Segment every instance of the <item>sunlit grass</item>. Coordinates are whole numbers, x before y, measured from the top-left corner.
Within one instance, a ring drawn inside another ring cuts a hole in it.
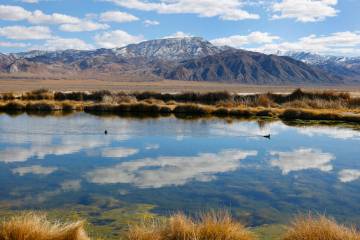
[[[45,215],[36,214],[32,213],[29,213],[14,217],[0,223],[0,239],[3,240],[87,240],[89,239],[84,230],[84,222],[81,221],[72,223],[63,223],[51,222],[47,219]]]
[[[176,214],[170,217],[168,220],[161,222],[152,221],[138,225],[131,226],[126,236],[126,239],[131,240],[210,240],[249,240],[256,239],[254,234],[251,232],[241,224],[235,221],[225,212],[216,213],[203,214],[198,220],[191,219],[183,214]]]
[[[286,120],[324,120],[350,122],[360,122],[360,99],[352,97],[348,94],[331,91],[319,92],[304,92],[299,89],[290,94],[286,95],[268,93],[264,94],[255,94],[243,96],[224,92],[197,93],[191,92],[172,94],[167,94],[151,92],[135,93],[114,93],[107,91],[85,92],[54,92],[44,89],[40,89],[35,91],[19,94],[5,93],[0,96],[0,112],[52,112],[61,111],[65,112],[80,111],[97,114],[105,113],[118,114],[145,114],[155,115],[174,114],[179,117],[212,115],[220,117],[233,117],[248,118],[255,117],[280,118]]]
[[[310,215],[297,217],[292,224],[285,235],[281,240],[360,240],[360,233],[353,228],[350,228],[339,224],[334,220],[327,218],[324,216],[314,216]]]

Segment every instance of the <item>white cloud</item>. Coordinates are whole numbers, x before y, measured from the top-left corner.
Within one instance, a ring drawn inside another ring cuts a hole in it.
[[[81,21],[83,22],[72,24],[64,24],[59,27],[60,30],[68,32],[84,32],[89,31],[104,30],[109,28],[110,26],[106,24],[99,23],[90,21]]]
[[[0,42],[0,47],[13,48],[22,48],[27,47],[30,45],[26,43],[9,42]]]
[[[293,42],[285,42],[273,44],[266,44],[258,48],[252,50],[268,53],[276,53],[279,51],[305,51],[322,54],[339,55],[360,55],[360,32],[353,32],[347,31],[345,32],[337,32],[329,35],[323,36],[311,35],[301,38],[297,41]]]
[[[40,1],[38,0],[21,0],[22,2],[27,3],[37,3]]]
[[[16,168],[12,170],[13,174],[17,174],[21,176],[28,175],[26,174],[43,175],[48,175],[58,170],[58,168],[56,167],[44,167],[39,165],[35,165],[33,166]]]
[[[132,0],[106,0],[116,4],[123,7],[145,11],[155,11],[162,14],[196,14],[202,17],[218,17],[223,20],[234,20],[255,19],[259,19],[259,15],[255,14],[251,14],[243,9],[244,3],[242,0],[196,0],[198,1],[190,0],[166,0],[154,1]]]
[[[256,31],[258,32],[253,32],[248,35],[235,35],[223,38],[221,38],[215,39],[211,41],[214,45],[221,46],[229,46],[237,48],[241,47],[245,45],[254,44],[258,44],[271,43],[275,40],[281,39],[280,38],[280,37],[264,32],[260,32]]]
[[[0,5],[0,20],[18,21],[25,20],[32,24],[38,24],[49,25],[51,24],[60,25],[60,30],[70,32],[80,32],[87,31],[104,30],[110,27],[106,24],[98,23],[86,19],[82,19],[75,17],[63,14],[58,13],[46,14],[39,10],[29,11],[19,6],[4,5]]]
[[[283,174],[285,175],[291,172],[295,171],[299,171],[311,169],[317,169],[321,171],[327,172],[332,170],[333,168],[330,162],[335,159],[335,156],[329,153],[325,153],[319,150],[312,149],[308,149],[300,148],[302,149],[295,150],[291,152],[283,152],[273,151],[269,153],[276,158],[271,161],[271,166],[280,168]]]
[[[88,180],[93,183],[104,184],[129,183],[141,188],[158,188],[173,185],[183,185],[192,180],[201,181],[210,181],[216,178],[216,174],[234,171],[240,167],[240,161],[248,157],[257,155],[257,151],[225,150],[218,153],[203,153],[196,156],[146,158],[140,160],[121,163],[115,166],[95,170],[87,174]]]
[[[56,13],[54,13],[50,15],[45,14],[41,11],[40,10],[36,10],[33,12],[27,10],[19,6],[5,5],[0,5],[0,19],[3,20],[17,21],[26,20],[31,23],[36,24],[56,24],[75,23],[80,22],[82,21],[78,18],[62,14]]]
[[[174,34],[163,37],[163,39],[172,38],[186,38],[193,37],[193,35],[191,35],[191,34],[180,31],[179,31],[175,33]]]
[[[18,21],[25,20],[30,17],[31,17],[31,12],[28,11],[21,7],[17,6],[4,5],[0,5],[0,18],[1,20]]]
[[[151,26],[155,26],[160,24],[160,22],[155,20],[150,20],[148,19],[144,21],[143,22],[146,27]]]
[[[275,19],[293,18],[300,22],[312,22],[321,21],[328,17],[332,17],[336,16],[338,11],[334,8],[337,4],[337,0],[282,0],[281,2],[277,2],[272,5],[272,9],[275,13],[272,18]]]
[[[97,34],[94,38],[97,45],[103,48],[112,48],[121,47],[125,46],[129,44],[136,43],[140,42],[144,40],[143,36],[137,36],[131,35],[128,33],[124,31],[120,30],[116,30],[112,31],[106,32],[99,34]]]
[[[75,38],[57,38],[59,37],[47,40],[43,43],[45,44],[32,46],[31,49],[36,50],[43,50],[50,51],[65,50],[69,49],[82,50],[87,50],[94,49],[94,46],[83,41],[83,40]]]
[[[138,149],[126,148],[107,148],[102,151],[102,155],[103,157],[114,158],[124,158],[135,154],[138,153],[139,150]]]
[[[117,23],[131,22],[139,20],[139,18],[135,16],[128,13],[117,11],[109,11],[100,14],[100,21],[105,22],[119,22]]]
[[[349,169],[345,169],[345,170],[340,171],[339,176],[339,180],[342,182],[346,183],[354,181],[360,178],[360,170]]]
[[[27,19],[30,23],[35,24],[74,24],[79,23],[82,21],[78,18],[67,15],[56,13],[51,14],[49,15],[45,14],[41,11],[39,10],[35,10],[37,11],[32,12],[30,16]]]
[[[48,39],[52,38],[51,31],[48,27],[40,26],[25,27],[23,26],[8,26],[0,28],[0,35],[9,39],[20,40],[33,40]]]

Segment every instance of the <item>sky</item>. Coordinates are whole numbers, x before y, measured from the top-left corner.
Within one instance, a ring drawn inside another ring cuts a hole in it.
[[[216,45],[226,45],[238,48],[269,53],[292,51],[301,51],[312,52],[327,55],[350,56],[360,56],[360,0],[0,0],[0,52],[6,53],[21,52],[32,50],[59,50],[72,49],[85,50],[101,48],[115,48],[147,40],[176,37],[202,37]]]

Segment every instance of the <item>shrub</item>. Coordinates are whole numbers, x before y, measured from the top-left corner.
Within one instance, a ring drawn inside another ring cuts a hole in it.
[[[322,216],[314,217],[310,215],[306,216],[297,217],[288,230],[282,240],[360,240],[360,233],[355,230],[356,229],[346,227],[338,224],[333,220]]]
[[[11,218],[7,221],[3,221],[0,225],[0,240],[89,240],[83,228],[84,222],[79,222],[67,224],[52,223],[44,216],[30,213],[19,216]]]

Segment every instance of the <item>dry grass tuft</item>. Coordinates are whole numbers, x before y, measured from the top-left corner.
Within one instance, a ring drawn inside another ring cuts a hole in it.
[[[211,213],[201,216],[197,222],[182,214],[177,214],[171,217],[166,222],[158,223],[151,222],[146,224],[138,225],[130,228],[127,237],[128,240],[250,240],[255,239],[255,236],[251,233],[242,225],[237,222],[233,221],[229,214],[225,213]]]
[[[287,232],[283,238],[283,240],[360,240],[360,233],[354,229],[346,227],[342,225],[337,224],[334,220],[326,218],[325,216],[321,216],[313,217],[312,215],[302,216],[295,219],[292,225]]]
[[[68,224],[52,223],[43,215],[38,215],[33,213],[29,213],[20,216],[11,218],[7,221],[0,223],[0,240],[89,240],[89,239],[85,232],[83,227],[84,223],[83,222],[79,222]]]
[[[173,111],[174,113],[179,114],[199,115],[206,115],[211,113],[213,109],[207,106],[203,106],[196,104],[184,104],[182,105],[178,105]]]

